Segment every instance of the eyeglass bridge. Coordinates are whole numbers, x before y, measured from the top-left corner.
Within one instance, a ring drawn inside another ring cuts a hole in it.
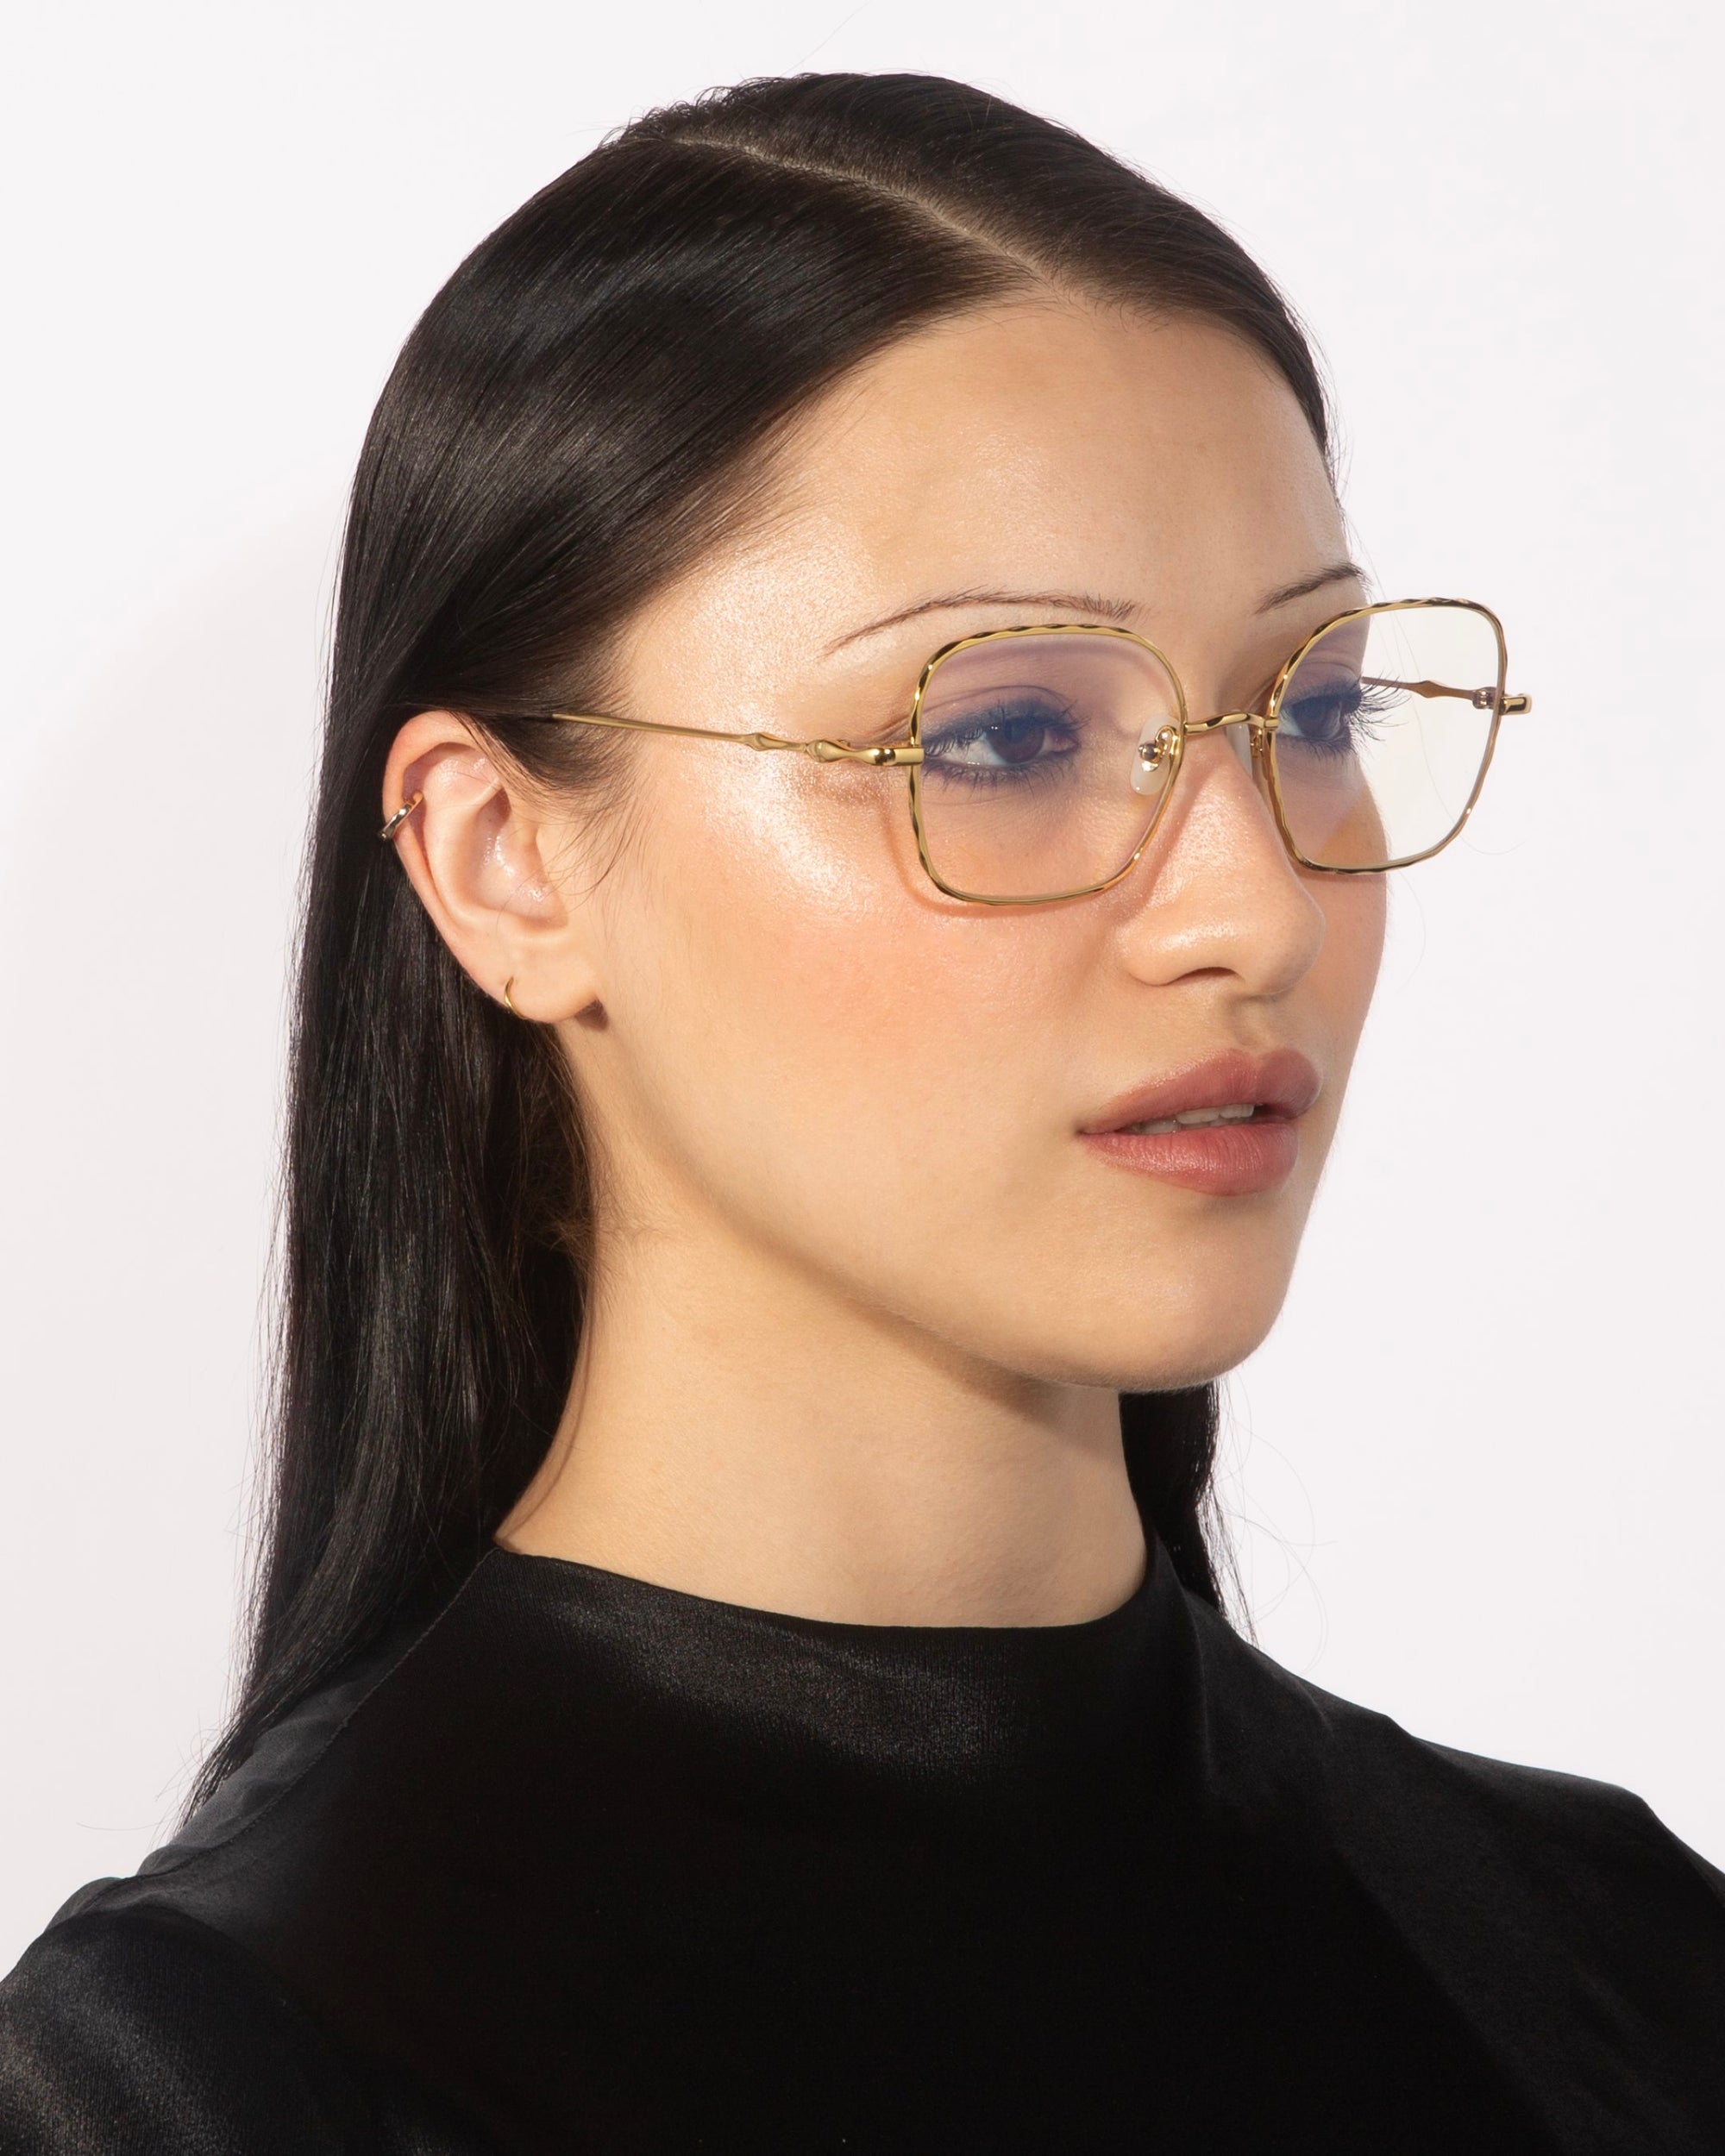
[[[1183,730],[1189,736],[1207,734],[1231,725],[1246,724],[1256,736],[1273,729],[1275,722],[1258,712],[1233,712],[1214,715],[1201,720],[1188,720]]]

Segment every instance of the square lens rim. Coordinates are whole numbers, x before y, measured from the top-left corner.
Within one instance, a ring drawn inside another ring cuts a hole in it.
[[[922,810],[922,766],[919,759],[906,764],[912,820],[919,862],[925,874],[943,893],[968,903],[994,906],[1026,906],[1052,903],[1101,892],[1122,881],[1142,856],[1160,823],[1182,764],[1189,715],[1183,681],[1167,655],[1150,639],[1119,624],[1061,623],[1019,624],[969,633],[942,646],[925,662],[919,674],[907,723],[907,745],[920,746],[920,718],[928,686],[941,666],[956,655],[982,643],[1022,637],[1064,635],[1108,638],[1130,643],[1148,653],[1159,665],[1175,693],[1176,735],[1168,780],[1145,827],[1120,868],[1100,880],[1067,890],[1019,895],[994,895],[966,890],[946,881],[932,862]]]
[[[1480,796],[1494,755],[1502,723],[1508,677],[1507,643],[1500,617],[1482,603],[1451,597],[1371,603],[1333,617],[1310,634],[1278,672],[1265,707],[1265,741],[1274,815],[1287,849],[1298,865],[1315,872],[1333,874],[1379,874],[1428,860],[1451,844],[1467,823]],[[1313,860],[1301,849],[1287,819],[1277,758],[1276,738],[1283,696],[1290,680],[1309,652],[1330,632],[1370,616],[1443,608],[1469,612],[1485,620],[1493,633],[1497,654],[1496,693],[1490,725],[1477,773],[1467,799],[1451,828],[1432,846],[1380,862],[1339,864]]]

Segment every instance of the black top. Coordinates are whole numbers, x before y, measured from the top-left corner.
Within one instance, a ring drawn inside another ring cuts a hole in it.
[[[491,1550],[430,1626],[406,1628],[274,1732],[182,1833],[128,1880],[97,1882],[74,1896],[0,1990],[0,2147],[9,2152],[1709,2152],[1725,2151],[1725,1880],[1622,1789],[1427,1744],[1283,1670],[1180,1586],[1157,1541],[1142,1588],[1115,1613],[1073,1626],[885,1628],[803,1620],[707,1601],[579,1564]]]

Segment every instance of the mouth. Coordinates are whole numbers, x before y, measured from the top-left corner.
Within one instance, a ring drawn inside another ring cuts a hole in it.
[[[1291,1049],[1278,1049],[1259,1056],[1229,1050],[1119,1096],[1077,1134],[1087,1147],[1120,1167],[1214,1197],[1261,1194],[1281,1188],[1299,1161],[1301,1120],[1320,1096],[1322,1080],[1308,1058]]]
[[[1235,1103],[1213,1108],[1190,1110],[1166,1117],[1129,1123],[1117,1127],[1126,1131],[1145,1134],[1164,1134],[1181,1130],[1257,1119],[1261,1115],[1274,1112],[1252,1103]]]

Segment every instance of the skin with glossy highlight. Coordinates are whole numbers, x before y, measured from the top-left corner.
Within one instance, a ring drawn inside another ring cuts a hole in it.
[[[917,867],[903,773],[638,734],[626,806],[612,817],[532,791],[483,751],[458,714],[424,712],[402,728],[386,774],[383,808],[425,794],[397,844],[437,928],[479,986],[558,1031],[573,1069],[596,1163],[601,1212],[585,1339],[561,1428],[500,1539],[712,1597],[817,1618],[888,1624],[1079,1622],[1118,1606],[1141,1578],[1145,1551],[1121,1455],[1116,1394],[1208,1379],[1251,1352],[1282,1303],[1375,980],[1383,936],[1383,881],[1296,869],[1233,730],[1192,741],[1164,821],[1134,872],[1107,892],[1054,904],[991,908],[944,898]],[[1223,329],[1051,298],[979,309],[900,342],[826,393],[782,444],[765,511],[640,611],[623,641],[610,709],[683,724],[867,740],[900,736],[919,666],[938,646],[975,630],[1027,622],[1118,622],[1151,637],[1179,669],[1194,715],[1247,707],[1306,634],[1363,598],[1320,450],[1280,376]],[[1230,1132],[1115,1142],[1088,1135],[1143,1087],[1162,1102],[1204,1086],[1222,1056],[1311,1079],[1241,1186],[1171,1171],[1226,1148]]]

